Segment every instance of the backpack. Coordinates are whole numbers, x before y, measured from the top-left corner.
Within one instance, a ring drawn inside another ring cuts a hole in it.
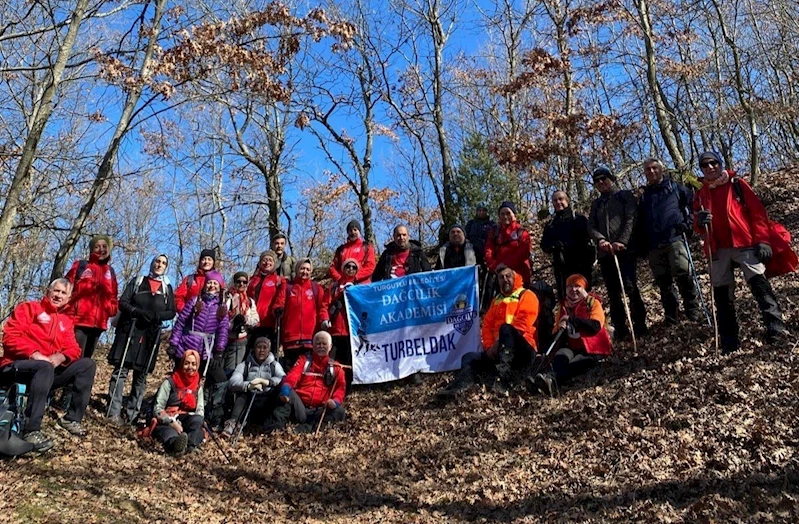
[[[3,399],[0,403],[0,455],[5,456],[18,456],[29,452],[33,450],[34,446],[20,437],[18,433],[19,430],[17,414],[12,410],[7,397]]]

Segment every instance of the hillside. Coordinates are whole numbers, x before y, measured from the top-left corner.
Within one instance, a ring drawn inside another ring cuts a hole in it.
[[[711,329],[686,322],[674,328],[664,327],[649,270],[642,264],[641,273],[653,334],[641,342],[636,354],[629,345],[619,346],[613,358],[569,387],[557,401],[532,396],[520,389],[501,399],[477,387],[451,405],[433,403],[434,392],[450,379],[445,375],[429,376],[422,387],[360,388],[350,396],[347,424],[317,436],[281,432],[270,437],[246,436],[235,449],[222,443],[234,464],[229,465],[211,441],[200,453],[175,460],[137,444],[131,430],[117,430],[102,419],[110,369],[101,361],[87,420],[89,437],[80,442],[53,428],[52,418],[46,418],[46,431],[58,440],[55,448],[44,456],[1,462],[0,509],[5,519],[23,522],[389,522],[686,521],[799,521],[799,351],[796,347],[768,347],[759,342],[759,317],[748,289],[740,281],[737,292],[744,349],[729,357],[713,356]],[[781,221],[795,234],[799,233],[799,169],[768,175],[759,190],[773,218]],[[773,280],[791,332],[799,336],[799,281],[792,275]],[[148,385],[153,392],[160,379],[152,378]]]

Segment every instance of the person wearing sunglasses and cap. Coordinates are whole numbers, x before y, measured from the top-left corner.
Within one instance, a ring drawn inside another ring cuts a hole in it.
[[[330,355],[338,362],[347,366],[352,366],[352,357],[349,326],[347,313],[344,301],[344,292],[347,287],[358,284],[356,276],[360,273],[359,261],[353,257],[344,261],[342,267],[343,273],[339,279],[331,283],[327,291],[328,310],[330,325],[328,331],[332,338],[333,349]],[[346,387],[347,394],[352,384],[353,376],[351,368],[344,368]]]
[[[244,361],[247,354],[248,333],[258,325],[260,319],[258,313],[255,300],[248,295],[249,278],[246,272],[240,271],[233,276],[233,283],[227,295],[225,303],[230,319],[230,332],[227,346],[223,355],[223,369],[228,376],[233,372],[238,364]]]
[[[694,228],[706,242],[712,261],[711,272],[722,353],[727,354],[739,348],[738,326],[734,302],[735,279],[733,269],[736,264],[741,269],[761,312],[762,319],[766,329],[766,339],[771,344],[788,338],[789,334],[784,325],[782,313],[774,292],[766,276],[766,264],[773,255],[770,243],[769,220],[765,208],[748,183],[737,177],[733,171],[725,170],[721,156],[713,151],[706,151],[699,156],[699,166],[703,174],[702,185],[694,200],[693,208],[695,215]]]
[[[637,217],[638,205],[632,191],[619,189],[616,184],[616,178],[606,166],[594,169],[592,176],[594,185],[601,195],[592,202],[589,218],[589,234],[598,246],[598,260],[609,298],[611,318],[615,331],[615,339],[620,341],[630,338],[630,333],[627,324],[622,292],[622,285],[629,301],[630,312],[635,336],[639,338],[649,335],[646,323],[646,311],[637,282],[636,267],[636,258],[629,248]],[[618,270],[614,256],[618,261]],[[621,271],[621,283],[619,277]]]

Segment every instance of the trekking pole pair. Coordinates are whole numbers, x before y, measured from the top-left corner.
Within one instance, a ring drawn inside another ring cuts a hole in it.
[[[709,311],[707,307],[698,277],[698,276],[686,235],[684,232],[682,238],[686,251],[688,260],[693,282],[698,294],[702,309],[709,327],[713,327],[713,322]]]
[[[251,397],[246,410],[237,431],[234,431],[235,435],[232,441],[232,445],[236,445],[238,440],[241,435],[246,424],[253,405],[256,397],[258,394],[263,393],[260,391],[251,391]]]
[[[131,328],[128,334],[121,361],[115,378],[113,387],[110,393],[106,418],[110,417],[110,413],[112,406],[113,398],[115,397],[117,388],[123,371],[128,372],[125,368],[125,361],[135,326],[135,320],[131,318]]]
[[[544,354],[540,362],[535,370],[530,376],[534,378],[540,371],[543,367],[552,352],[556,346],[560,338],[566,330],[561,327],[557,332],[551,344],[547,350]]]
[[[614,250],[611,247],[611,252],[613,256],[619,279],[625,312],[632,339],[634,349],[637,353],[637,344],[630,309],[628,298],[626,292],[618,258]]]
[[[719,335],[717,313],[716,315],[715,299],[713,289],[712,257],[711,239],[710,232],[710,228],[708,224],[704,224],[704,228],[706,237],[707,248],[705,252],[707,259],[708,272],[710,279],[711,292],[710,293],[710,298],[713,321],[714,334],[715,352],[717,357],[719,354]],[[704,207],[700,206],[701,211],[707,211]]]

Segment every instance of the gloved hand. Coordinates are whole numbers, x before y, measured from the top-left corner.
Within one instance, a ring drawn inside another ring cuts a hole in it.
[[[770,245],[765,243],[760,243],[756,245],[755,250],[756,256],[760,262],[764,263],[771,259],[773,255],[773,251]]]
[[[178,348],[174,345],[170,345],[167,349],[167,355],[171,358],[176,358],[176,356]]]
[[[249,383],[247,387],[247,391],[253,392],[254,391],[260,392],[263,391],[263,384],[259,382],[255,382],[261,379],[255,379]]]
[[[244,331],[244,327],[245,319],[244,315],[238,314],[233,317],[232,322],[231,330],[234,334],[238,334]]]
[[[684,234],[690,230],[689,226],[683,222],[680,222],[674,226],[675,232],[680,235]]]
[[[263,386],[268,386],[269,384],[268,380],[263,378],[258,377],[254,379],[249,383],[253,384],[257,384]]]
[[[223,365],[223,358],[221,354],[219,355],[214,355],[209,365],[209,371],[213,370],[222,369]]]
[[[712,223],[713,215],[707,210],[701,210],[697,213],[698,223],[701,227],[708,226]]]
[[[282,317],[284,313],[284,309],[282,308],[275,308],[273,312],[274,315],[276,319],[278,319]]]
[[[331,322],[328,320],[323,320],[321,323],[321,329],[325,330],[329,330],[331,326]]]

